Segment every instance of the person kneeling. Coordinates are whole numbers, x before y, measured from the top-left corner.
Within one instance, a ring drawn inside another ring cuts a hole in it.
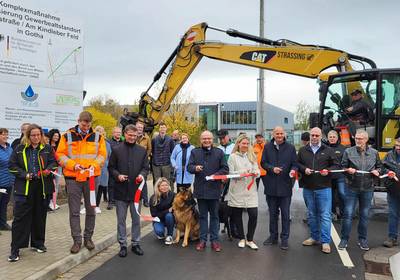
[[[172,211],[172,206],[175,194],[171,189],[168,179],[164,177],[160,177],[156,183],[155,188],[155,193],[151,196],[150,201],[150,210],[152,217],[158,217],[160,220],[160,222],[153,222],[153,228],[157,238],[161,240],[165,238],[165,244],[170,246],[173,242],[173,238],[172,238],[175,221]],[[167,237],[165,237],[165,227],[167,230]]]

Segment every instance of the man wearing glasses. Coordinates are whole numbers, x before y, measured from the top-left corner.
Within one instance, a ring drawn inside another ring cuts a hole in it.
[[[398,245],[398,230],[400,219],[400,183],[398,179],[400,176],[400,137],[396,139],[394,148],[389,152],[386,155],[383,161],[383,165],[388,172],[388,178],[385,183],[385,185],[387,188],[387,197],[389,209],[388,224],[388,239],[382,244],[386,247],[390,248]]]
[[[347,184],[344,211],[344,216],[342,221],[341,240],[338,246],[338,250],[344,250],[347,246],[351,230],[353,214],[355,210],[356,203],[359,202],[359,212],[360,214],[358,228],[358,244],[361,249],[367,251],[369,250],[367,239],[367,228],[369,220],[368,216],[374,191],[373,179],[380,176],[381,163],[378,152],[367,145],[369,136],[365,130],[360,129],[356,131],[355,140],[356,145],[345,150],[342,160],[342,166],[345,170],[347,174]]]
[[[338,169],[339,163],[333,149],[321,143],[322,130],[316,127],[310,130],[310,144],[305,146],[301,147],[298,153],[298,167],[301,174],[300,185],[303,185],[303,195],[307,209],[308,215],[308,223],[311,233],[311,237],[305,240],[302,244],[305,246],[317,245],[322,243],[322,252],[328,254],[331,252],[330,244],[331,240],[330,231],[331,233],[331,206],[332,202],[331,187],[331,178],[329,170]]]

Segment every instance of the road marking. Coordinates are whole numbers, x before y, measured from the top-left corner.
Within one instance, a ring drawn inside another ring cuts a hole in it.
[[[336,248],[339,255],[341,259],[344,266],[349,268],[353,268],[354,266],[354,265],[347,251],[347,249],[341,250],[338,249],[338,246],[340,242],[340,239],[338,234],[333,224],[331,222],[331,236]]]

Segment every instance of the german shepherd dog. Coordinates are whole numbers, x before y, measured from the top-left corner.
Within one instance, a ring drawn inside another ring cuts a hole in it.
[[[184,234],[184,239],[181,247],[186,247],[188,244],[189,236],[191,240],[198,240],[200,227],[199,220],[199,216],[198,212],[196,208],[196,202],[193,197],[191,190],[182,188],[176,195],[173,202],[172,208],[175,219],[176,225],[176,237],[174,241],[175,245],[179,243],[182,231]]]

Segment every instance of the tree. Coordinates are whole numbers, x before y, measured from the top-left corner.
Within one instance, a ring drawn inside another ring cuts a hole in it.
[[[88,107],[86,110],[90,112],[92,114],[93,118],[92,127],[94,128],[99,125],[101,126],[105,129],[107,136],[111,136],[112,132],[112,129],[116,126],[117,122],[116,120],[111,114],[103,112],[94,107]]]
[[[114,99],[107,95],[100,95],[102,96],[97,96],[92,98],[89,102],[89,107],[91,107],[97,109],[98,111],[111,114],[111,116],[118,121],[123,112],[123,109],[121,105]]]
[[[169,135],[173,130],[178,130],[182,133],[183,132],[188,134],[190,138],[190,142],[195,145],[199,145],[199,138],[201,133],[204,129],[204,125],[201,120],[196,117],[197,108],[194,102],[195,98],[193,93],[189,90],[181,90],[175,97],[169,109],[165,114],[163,120],[167,125]]]
[[[303,100],[297,104],[295,114],[295,130],[308,130],[309,128],[309,116],[312,111],[312,106],[305,101]]]

